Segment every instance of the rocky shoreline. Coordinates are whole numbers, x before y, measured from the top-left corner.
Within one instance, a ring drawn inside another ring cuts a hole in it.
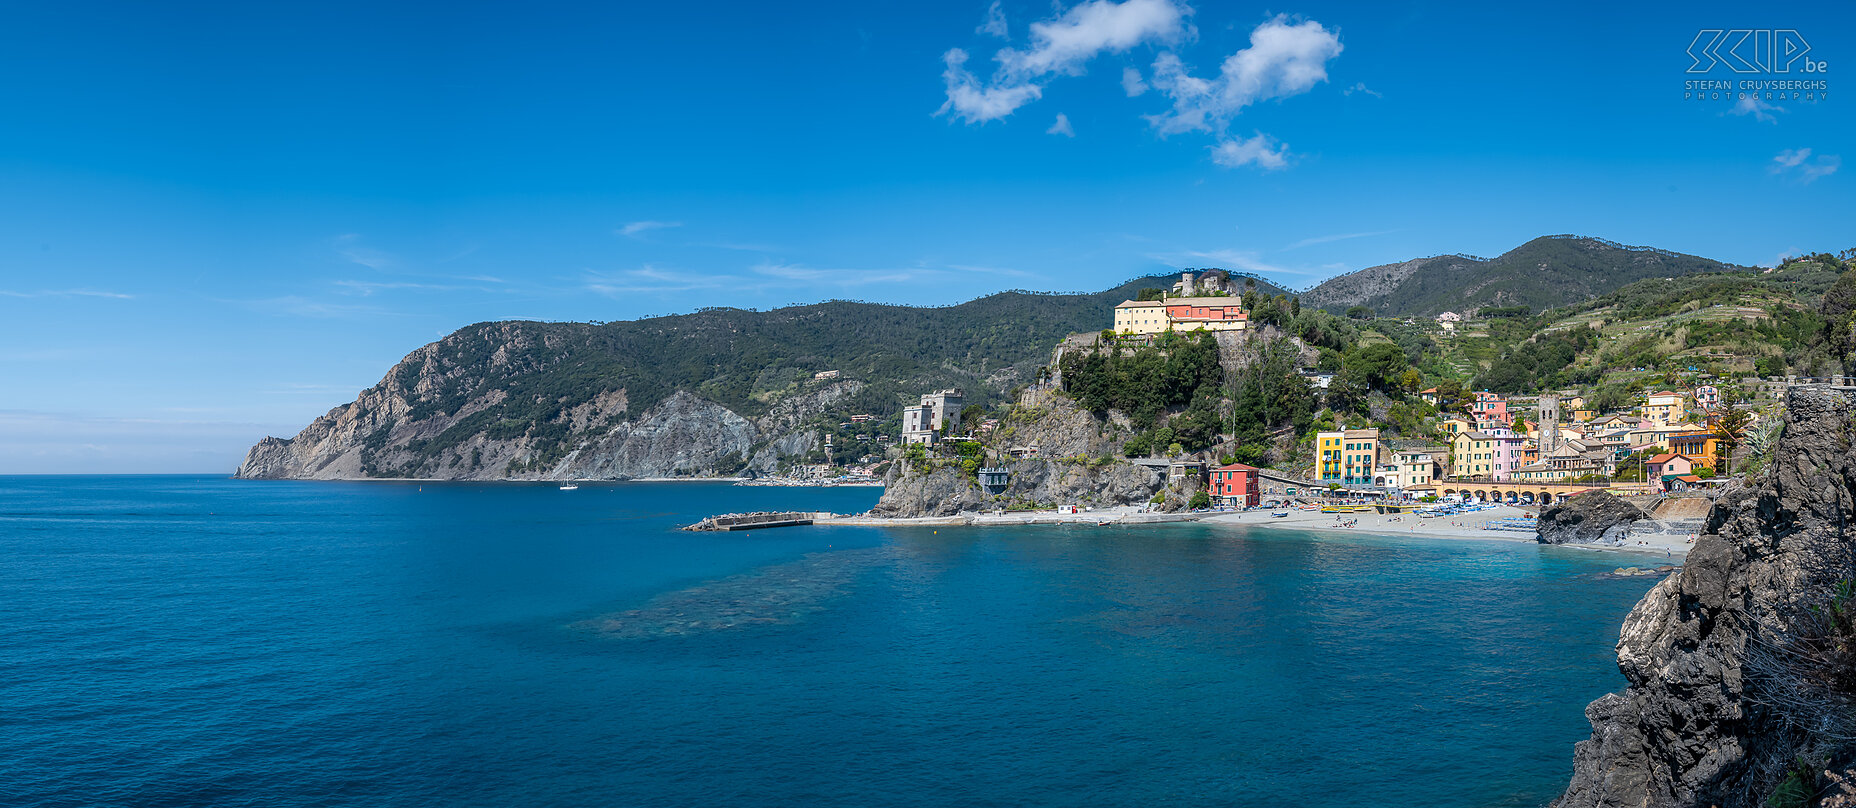
[[[1847,393],[1796,388],[1789,397],[1784,432],[1764,474],[1716,502],[1683,568],[1651,589],[1625,620],[1617,647],[1619,668],[1630,684],[1625,691],[1600,697],[1586,709],[1593,736],[1574,747],[1574,775],[1555,808],[1672,808],[1694,806],[1742,808],[1764,805],[1785,783],[1797,800],[1774,805],[1847,805],[1853,749],[1824,730],[1849,720],[1840,707],[1817,713],[1801,706],[1824,671],[1793,671],[1792,662],[1810,655],[1785,652],[1777,665],[1773,649],[1793,648],[1837,590],[1856,573],[1850,519],[1856,512],[1856,414]]]

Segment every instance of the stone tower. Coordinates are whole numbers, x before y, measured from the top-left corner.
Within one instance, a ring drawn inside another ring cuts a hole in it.
[[[1558,448],[1560,441],[1560,416],[1559,397],[1555,394],[1545,394],[1539,398],[1538,449],[1542,457]]]

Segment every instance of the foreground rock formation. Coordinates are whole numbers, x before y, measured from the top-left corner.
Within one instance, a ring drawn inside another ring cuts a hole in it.
[[[1554,804],[1560,808],[1660,808],[1666,806],[1716,806],[1738,808],[1763,805],[1788,776],[1798,779],[1799,794],[1822,793],[1832,779],[1822,771],[1847,767],[1849,746],[1824,728],[1847,725],[1848,703],[1827,712],[1801,711],[1799,694],[1813,687],[1769,662],[1809,626],[1837,585],[1852,576],[1850,520],[1856,513],[1856,414],[1846,393],[1800,388],[1790,396],[1785,431],[1764,474],[1717,502],[1683,568],[1649,592],[1626,619],[1617,648],[1620,668],[1630,683],[1626,692],[1604,696],[1587,707],[1593,737],[1575,746],[1575,771],[1568,789]]]
[[[1642,510],[1604,491],[1596,491],[1577,496],[1545,508],[1540,514],[1537,525],[1537,541],[1542,544],[1591,543],[1620,544],[1629,532],[1632,523],[1649,518]]]

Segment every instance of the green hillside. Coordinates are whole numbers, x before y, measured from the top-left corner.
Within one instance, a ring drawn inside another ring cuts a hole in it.
[[[1444,311],[1471,312],[1488,307],[1526,306],[1535,311],[1576,304],[1611,292],[1633,282],[1741,269],[1714,260],[1649,248],[1631,247],[1589,237],[1549,236],[1535,239],[1493,259],[1482,260],[1461,255],[1450,261],[1426,261],[1390,288],[1363,299],[1362,304],[1382,316],[1433,316]],[[1309,293],[1319,297],[1320,285]]]
[[[1110,327],[1114,305],[1147,289],[1168,287],[1176,276],[1142,277],[1094,294],[999,293],[953,306],[930,308],[837,301],[764,311],[718,308],[688,314],[609,323],[492,322],[465,327],[435,343],[431,360],[402,362],[395,371],[399,389],[414,390],[419,379],[436,380],[420,389],[407,420],[454,414],[484,394],[501,394],[498,403],[467,415],[436,436],[411,447],[423,463],[481,432],[496,440],[525,435],[559,447],[543,456],[563,454],[573,429],[565,413],[606,393],[625,390],[629,413],[642,413],[678,390],[687,390],[750,418],[806,388],[815,373],[832,370],[864,384],[857,394],[832,406],[833,414],[873,413],[886,420],[922,393],[945,387],[964,388],[968,403],[989,406],[1004,401],[1011,389],[1034,378],[1062,337]],[[1259,283],[1261,293],[1281,293],[1275,285]]]
[[[1572,386],[1633,390],[1695,374],[1726,378],[1787,374],[1826,375],[1841,372],[1848,353],[1826,336],[1838,314],[1831,289],[1856,284],[1847,260],[1824,254],[1792,260],[1775,269],[1715,272],[1639,281],[1584,302],[1540,313],[1491,309],[1449,338],[1439,340],[1438,365],[1452,367],[1476,386],[1503,392],[1528,392]]]

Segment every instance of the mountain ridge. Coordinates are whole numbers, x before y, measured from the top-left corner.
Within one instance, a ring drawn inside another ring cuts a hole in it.
[[[1631,246],[1592,236],[1554,235],[1535,238],[1496,257],[1486,259],[1459,253],[1441,255],[1373,266],[1325,280],[1301,294],[1304,304],[1337,311],[1364,305],[1382,316],[1433,316],[1448,310],[1470,314],[1483,307],[1526,305],[1536,311],[1575,303],[1610,292],[1628,283],[1649,278],[1748,269],[1733,264],[1651,247]]]

